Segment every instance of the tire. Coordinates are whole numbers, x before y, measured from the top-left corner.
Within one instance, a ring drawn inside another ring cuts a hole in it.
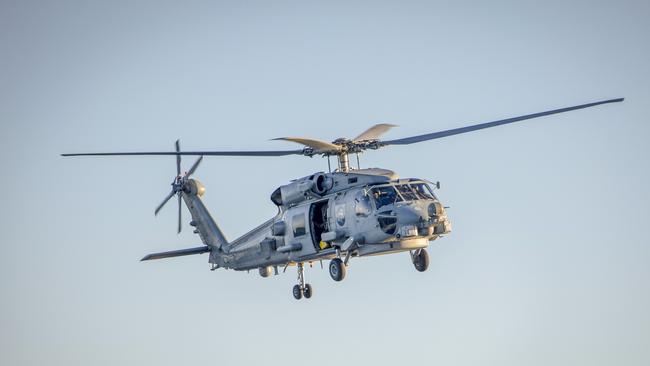
[[[427,270],[429,266],[429,257],[427,252],[426,249],[421,249],[418,255],[415,257],[414,262],[415,269],[420,272],[423,272]]]
[[[329,271],[331,278],[335,281],[340,281],[344,279],[346,275],[346,266],[345,266],[340,258],[336,258],[332,259],[329,265]]]
[[[304,297],[307,299],[311,298],[313,294],[313,290],[311,285],[309,284],[305,284],[305,286],[303,290]]]
[[[293,295],[296,300],[300,300],[302,297],[302,291],[299,285],[295,285],[293,288]]]

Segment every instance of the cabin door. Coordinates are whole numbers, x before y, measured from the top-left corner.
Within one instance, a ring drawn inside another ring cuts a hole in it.
[[[329,246],[327,244],[322,242],[321,237],[323,233],[329,231],[328,224],[328,212],[329,200],[322,200],[312,204],[310,210],[310,218],[312,239],[314,246],[317,251],[324,249]]]

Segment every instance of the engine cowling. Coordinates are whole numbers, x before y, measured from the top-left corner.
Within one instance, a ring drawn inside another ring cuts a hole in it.
[[[333,187],[333,179],[324,173],[318,173],[311,176],[299,179],[289,184],[281,186],[272,193],[271,198],[272,202],[279,206],[282,205],[289,206],[303,201],[312,197],[317,197],[323,195]]]
[[[313,180],[314,184],[312,190],[316,193],[320,195],[324,194],[332,188],[333,184],[333,179],[327,175],[323,173],[318,173],[313,176]]]

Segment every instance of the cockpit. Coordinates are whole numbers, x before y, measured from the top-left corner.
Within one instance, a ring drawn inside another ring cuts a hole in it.
[[[374,201],[377,209],[387,205],[405,201],[426,200],[435,200],[436,198],[430,186],[423,182],[412,182],[414,183],[409,183],[385,185],[374,187],[370,190],[370,195]]]
[[[416,235],[428,236],[436,232],[432,225],[437,225],[444,212],[430,185],[421,180],[411,179],[368,186],[364,189],[357,192],[354,198],[355,213],[357,217],[369,217],[374,211],[379,228],[384,234],[395,235],[411,236]],[[439,233],[447,233],[447,228],[443,227]],[[397,229],[409,231],[402,233],[397,233]],[[377,236],[374,240],[384,240]],[[395,207],[390,206],[395,204],[399,204]],[[344,218],[344,210],[341,214]],[[402,228],[398,227],[401,222]],[[404,205],[398,203],[408,203]]]

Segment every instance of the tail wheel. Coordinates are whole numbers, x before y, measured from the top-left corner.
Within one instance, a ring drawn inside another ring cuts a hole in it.
[[[413,261],[413,263],[415,267],[416,271],[423,272],[427,270],[429,265],[429,257],[427,252],[426,249],[422,249],[414,256]]]
[[[343,263],[343,261],[339,258],[336,258],[332,259],[329,265],[329,272],[332,279],[338,282],[344,279],[346,275],[346,267]]]

